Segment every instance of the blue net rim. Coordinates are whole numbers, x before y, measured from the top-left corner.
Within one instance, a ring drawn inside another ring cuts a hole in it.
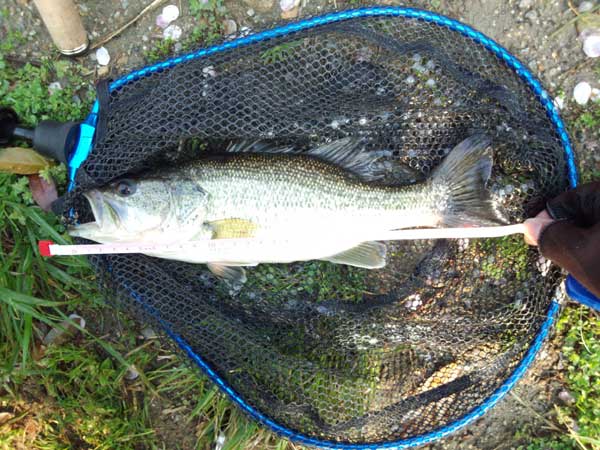
[[[565,126],[551,97],[538,80],[518,59],[495,41],[465,24],[437,13],[415,8],[388,6],[363,8],[331,13],[287,24],[279,27],[242,37],[160,62],[132,72],[112,82],[108,87],[112,91],[140,78],[172,67],[180,63],[245,46],[292,33],[333,23],[363,17],[400,17],[430,22],[457,32],[480,44],[504,62],[523,80],[543,106],[559,137],[565,153],[570,187],[577,187],[578,177],[573,149]],[[388,442],[360,444],[344,443],[316,439],[296,432],[272,420],[250,405],[199,355],[195,353],[185,340],[171,330],[160,318],[153,314],[163,327],[165,331],[215,384],[249,415],[281,436],[305,445],[330,449],[353,450],[401,449],[423,445],[445,437],[478,419],[503,398],[523,376],[532,363],[553,326],[560,308],[558,301],[553,299],[547,311],[545,320],[521,361],[504,383],[481,404],[454,422],[430,432],[411,438]],[[80,141],[69,162],[70,191],[74,186],[76,172],[89,154],[93,145],[93,128],[96,124],[99,106],[97,100],[91,112],[82,124],[87,127],[86,139]],[[130,291],[132,298],[143,305],[147,304],[137,292]]]

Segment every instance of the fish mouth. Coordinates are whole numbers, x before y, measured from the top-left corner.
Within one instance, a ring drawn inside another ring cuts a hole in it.
[[[69,230],[69,234],[74,237],[79,237],[92,239],[96,238],[104,231],[117,225],[120,219],[118,214],[107,198],[98,190],[89,190],[82,195],[87,199],[92,211],[95,221],[75,225]]]
[[[86,199],[87,199],[92,211],[96,224],[101,228],[106,220],[106,207],[108,206],[105,201],[101,192],[97,190],[92,190],[83,194]]]

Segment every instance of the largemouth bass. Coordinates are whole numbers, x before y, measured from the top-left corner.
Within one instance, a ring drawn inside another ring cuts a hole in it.
[[[261,238],[261,246],[246,245],[237,253],[229,248],[220,261],[208,261],[200,254],[189,252],[149,254],[158,257],[197,263],[207,263],[215,275],[243,282],[244,272],[241,266],[250,266],[265,262],[280,263],[317,259],[372,269],[385,266],[385,244],[365,241],[365,235],[373,236],[373,232],[416,227],[467,226],[496,224],[502,222],[485,188],[493,166],[489,139],[482,135],[475,135],[458,144],[425,182],[409,186],[395,187],[379,183],[374,163],[381,155],[376,152],[365,152],[355,140],[343,139],[313,149],[305,153],[294,153],[292,147],[253,152],[251,145],[234,145],[227,153],[205,157],[181,167],[163,170],[147,176],[119,180],[102,189],[88,191],[84,194],[91,206],[96,221],[75,226],[69,234],[103,243],[126,242],[185,242],[202,239]],[[272,239],[273,245],[265,245],[265,239]]]

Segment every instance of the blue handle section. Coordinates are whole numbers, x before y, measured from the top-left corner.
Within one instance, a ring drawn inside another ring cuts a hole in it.
[[[68,190],[71,191],[75,185],[75,176],[77,171],[81,165],[87,158],[92,148],[94,140],[99,110],[99,102],[96,100],[90,113],[85,120],[85,121],[80,124],[80,131],[78,144],[70,157],[69,164],[69,183]]]
[[[600,299],[593,294],[582,285],[573,277],[569,275],[566,280],[565,285],[568,296],[572,299],[599,312],[600,310]]]

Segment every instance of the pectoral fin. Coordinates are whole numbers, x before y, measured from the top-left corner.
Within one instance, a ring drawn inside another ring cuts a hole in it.
[[[322,259],[330,262],[364,268],[372,269],[381,268],[386,265],[386,254],[387,248],[385,244],[373,241],[371,242],[364,242],[355,247],[333,256]]]
[[[258,227],[256,224],[249,220],[237,218],[229,218],[206,223],[213,231],[212,239],[241,238],[249,238],[254,236]]]
[[[214,263],[210,263],[206,265],[210,271],[216,276],[221,279],[228,281],[235,284],[241,284],[245,283],[247,279],[244,268],[239,266],[229,266],[221,264]]]

